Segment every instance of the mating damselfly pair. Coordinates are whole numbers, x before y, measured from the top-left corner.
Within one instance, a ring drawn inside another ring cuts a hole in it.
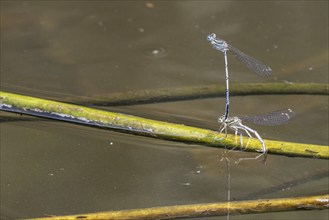
[[[262,146],[262,149],[260,150],[261,154],[253,158],[241,158],[238,162],[242,160],[251,159],[257,159],[262,156],[264,156],[264,160],[266,160],[267,150],[266,145],[264,141],[258,133],[258,132],[243,124],[242,121],[252,122],[256,124],[270,126],[283,124],[289,120],[294,116],[294,112],[290,109],[280,110],[260,115],[250,117],[246,117],[240,118],[236,116],[232,117],[229,117],[229,86],[228,63],[228,56],[227,52],[231,52],[237,59],[244,63],[247,68],[261,76],[270,76],[272,73],[272,69],[264,64],[258,60],[246,54],[234,47],[229,44],[225,41],[219,38],[216,38],[216,34],[212,33],[213,34],[208,35],[207,40],[210,42],[214,49],[218,50],[224,54],[225,73],[226,87],[226,103],[224,115],[218,118],[218,121],[221,125],[219,129],[219,133],[225,132],[225,136],[221,139],[226,138],[228,128],[234,131],[236,135],[240,135],[240,142],[241,146],[243,145],[242,134],[243,130],[251,139],[252,135],[258,139]]]

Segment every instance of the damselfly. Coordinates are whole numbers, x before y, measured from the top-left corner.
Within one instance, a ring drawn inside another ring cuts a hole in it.
[[[216,34],[213,33],[208,35],[207,39],[215,49],[220,51],[224,53],[225,70],[226,78],[226,104],[224,116],[224,119],[227,119],[229,116],[229,85],[228,64],[227,51],[228,51],[232,52],[235,57],[243,63],[244,63],[246,67],[259,75],[266,76],[267,76],[271,75],[272,71],[272,69],[256,59],[246,54],[234,47],[229,44],[225,41],[219,38],[216,38]]]
[[[272,112],[254,116],[244,117],[238,118],[240,117],[231,117],[225,118],[224,115],[219,118],[218,121],[221,125],[219,129],[219,133],[225,132],[225,136],[221,139],[227,138],[227,132],[228,128],[234,131],[236,135],[240,135],[240,145],[243,146],[243,140],[242,133],[245,132],[250,138],[255,137],[258,139],[262,146],[262,149],[260,150],[261,154],[253,158],[240,158],[237,162],[243,161],[241,160],[257,159],[262,156],[264,156],[264,161],[266,160],[267,152],[266,145],[264,141],[258,133],[258,132],[247,126],[242,123],[242,121],[251,122],[260,125],[270,126],[279,125],[283,124],[289,121],[296,114],[290,109],[285,109]]]

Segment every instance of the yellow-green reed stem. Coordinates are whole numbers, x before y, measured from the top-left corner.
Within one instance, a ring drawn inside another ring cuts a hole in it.
[[[212,203],[202,204],[184,205],[160,207],[128,210],[103,212],[84,214],[64,216],[57,216],[42,218],[36,218],[39,220],[68,220],[85,219],[102,220],[106,219],[110,220],[129,219],[139,220],[152,219],[168,219],[189,218],[217,216],[222,216],[227,214],[228,208],[226,201],[221,203]],[[329,195],[322,195],[318,196],[300,197],[291,198],[269,199],[264,199],[245,201],[232,201],[229,205],[229,211],[231,215],[242,214],[264,213],[275,212],[297,211],[314,210],[321,210],[329,208]]]
[[[177,124],[143,118],[119,113],[106,111],[80,106],[32,97],[4,92],[0,92],[0,102],[1,106],[0,110],[5,111],[12,111],[24,114],[35,115],[41,117],[52,118],[79,123],[105,127],[119,131],[133,133],[131,134],[141,135],[175,141],[192,143],[196,143],[209,146],[219,147],[236,148],[238,144],[234,135],[228,135],[225,139],[221,139],[224,135],[215,131]],[[329,159],[329,150],[328,146],[286,142],[282,141],[265,140],[269,154],[278,154],[288,156],[294,156]],[[251,139],[247,151],[256,151],[261,149],[261,145],[257,139]]]

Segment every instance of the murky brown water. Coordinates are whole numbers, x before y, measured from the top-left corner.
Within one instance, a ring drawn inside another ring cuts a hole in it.
[[[311,82],[328,83],[328,1],[232,1],[133,1],[129,2],[107,1],[92,2],[84,1],[1,1],[1,90],[40,97],[60,99],[64,97],[88,96],[135,90],[223,83],[225,79],[222,54],[212,49],[206,39],[207,34],[214,32],[233,45],[271,66],[274,71],[273,78],[267,79],[253,74],[237,61],[229,58],[231,82]],[[171,205],[226,201],[227,185],[225,164],[219,160],[222,150],[198,145],[190,145],[129,135],[110,131],[6,113],[1,113],[3,117],[1,124],[1,218],[5,219],[35,217]],[[232,198],[236,200],[247,199],[288,197],[314,195],[328,192],[328,161],[302,158],[291,158],[269,155],[266,166],[259,161],[249,161],[241,165],[231,165]],[[297,114],[296,118],[288,124],[278,127],[267,127],[253,126],[263,138],[328,145],[328,97],[299,95],[283,96],[271,96],[231,97],[231,114],[248,115],[291,107]],[[224,112],[225,98],[208,99],[108,108],[113,111],[122,112],[140,116],[213,129],[217,129],[217,117]],[[232,216],[231,219],[328,219],[328,211],[310,211],[244,216]],[[301,180],[316,173],[323,173],[322,177]],[[11,120],[3,116],[17,117],[23,120]],[[281,186],[281,190],[270,191],[271,187]],[[292,185],[283,184],[300,179]]]

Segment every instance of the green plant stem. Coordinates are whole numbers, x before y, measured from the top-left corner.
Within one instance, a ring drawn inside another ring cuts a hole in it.
[[[201,144],[209,146],[220,147],[234,148],[239,146],[234,135],[228,135],[223,140],[223,134],[211,130],[203,129],[177,124],[153,120],[119,113],[111,112],[90,108],[64,103],[26,96],[4,92],[0,92],[1,110],[42,117],[102,127],[135,134],[175,141]],[[329,150],[328,146],[316,145],[269,140],[265,140],[266,145],[269,153],[290,156],[294,156],[329,159]],[[257,139],[253,138],[249,143],[247,151],[256,151],[261,149],[261,145]]]
[[[96,220],[105,219],[111,220],[128,219],[132,219],[136,220],[143,219],[167,219],[188,218],[218,216],[226,215],[229,209],[229,215],[277,212],[295,211],[316,210],[329,209],[329,195],[321,195],[319,196],[274,199],[266,199],[246,201],[236,201],[228,203],[227,202],[202,204],[184,205],[161,207],[140,209],[106,212],[64,216],[57,216],[42,218],[37,218],[40,220],[45,219],[54,220],[92,219]]]

